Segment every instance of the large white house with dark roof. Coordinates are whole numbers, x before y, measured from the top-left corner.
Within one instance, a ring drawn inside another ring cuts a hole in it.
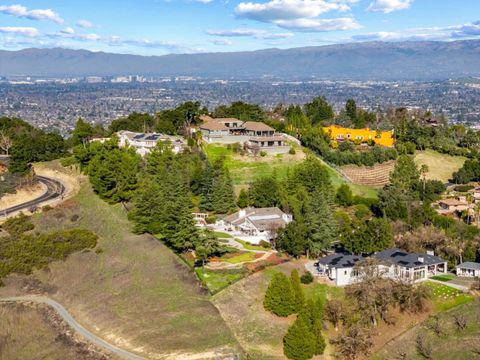
[[[178,153],[184,150],[186,143],[182,137],[178,136],[173,136],[157,133],[142,133],[127,131],[120,131],[116,134],[119,136],[119,146],[131,146],[135,148],[136,152],[143,156],[150,152],[157,144],[157,143],[161,142],[171,147],[171,148],[174,153]]]
[[[409,253],[397,248],[392,248],[370,255],[379,260],[381,273],[386,277],[394,279],[402,279],[415,282],[423,281],[433,276],[447,272],[447,262],[439,257],[431,254],[417,253]],[[334,254],[318,259],[318,270],[319,274],[327,277],[334,281],[337,286],[344,286],[359,281],[357,268],[354,265],[368,257],[346,254]]]

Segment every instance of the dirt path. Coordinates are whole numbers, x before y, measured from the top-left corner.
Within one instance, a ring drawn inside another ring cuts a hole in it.
[[[119,348],[107,342],[88,331],[74,319],[62,305],[55,301],[49,298],[40,296],[28,295],[30,296],[9,297],[0,299],[0,302],[26,302],[43,303],[53,308],[74,331],[90,342],[99,347],[124,359],[131,360],[135,360],[144,359],[144,358]]]

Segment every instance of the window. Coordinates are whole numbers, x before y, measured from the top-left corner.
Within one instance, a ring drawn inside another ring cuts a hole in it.
[[[347,271],[345,269],[344,274],[345,275],[347,275]]]

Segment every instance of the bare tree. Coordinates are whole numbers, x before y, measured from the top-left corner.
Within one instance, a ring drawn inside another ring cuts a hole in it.
[[[431,344],[427,339],[425,335],[426,334],[420,334],[417,336],[416,343],[418,353],[426,359],[431,359],[432,357],[432,353],[433,349]]]
[[[461,314],[454,314],[453,316],[455,324],[458,330],[463,330],[466,328],[467,324],[467,319],[465,315]]]
[[[3,131],[0,131],[0,148],[5,151],[6,155],[9,155],[9,151],[13,144],[13,142],[11,138]]]
[[[345,333],[340,335],[336,338],[332,340],[332,343],[336,345],[337,351],[341,354],[343,358],[350,360],[356,359],[361,355],[368,355],[373,345],[371,334],[371,330],[367,327],[363,327],[357,324],[355,324],[348,329]]]

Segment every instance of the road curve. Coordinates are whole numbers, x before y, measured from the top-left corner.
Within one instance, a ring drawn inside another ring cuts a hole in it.
[[[43,176],[37,176],[38,181],[42,183],[46,186],[47,190],[46,192],[37,198],[27,202],[8,208],[0,210],[0,215],[5,217],[10,214],[25,210],[28,210],[32,207],[40,205],[45,202],[59,198],[64,196],[66,189],[64,185],[59,181],[55,179],[50,178]]]
[[[126,360],[142,360],[146,359],[140,356],[119,348],[105,341],[87,330],[76,321],[61,304],[49,298],[41,296],[30,295],[28,296],[24,296],[0,298],[0,302],[31,302],[45,304],[53,308],[74,331],[90,342],[99,347]]]

